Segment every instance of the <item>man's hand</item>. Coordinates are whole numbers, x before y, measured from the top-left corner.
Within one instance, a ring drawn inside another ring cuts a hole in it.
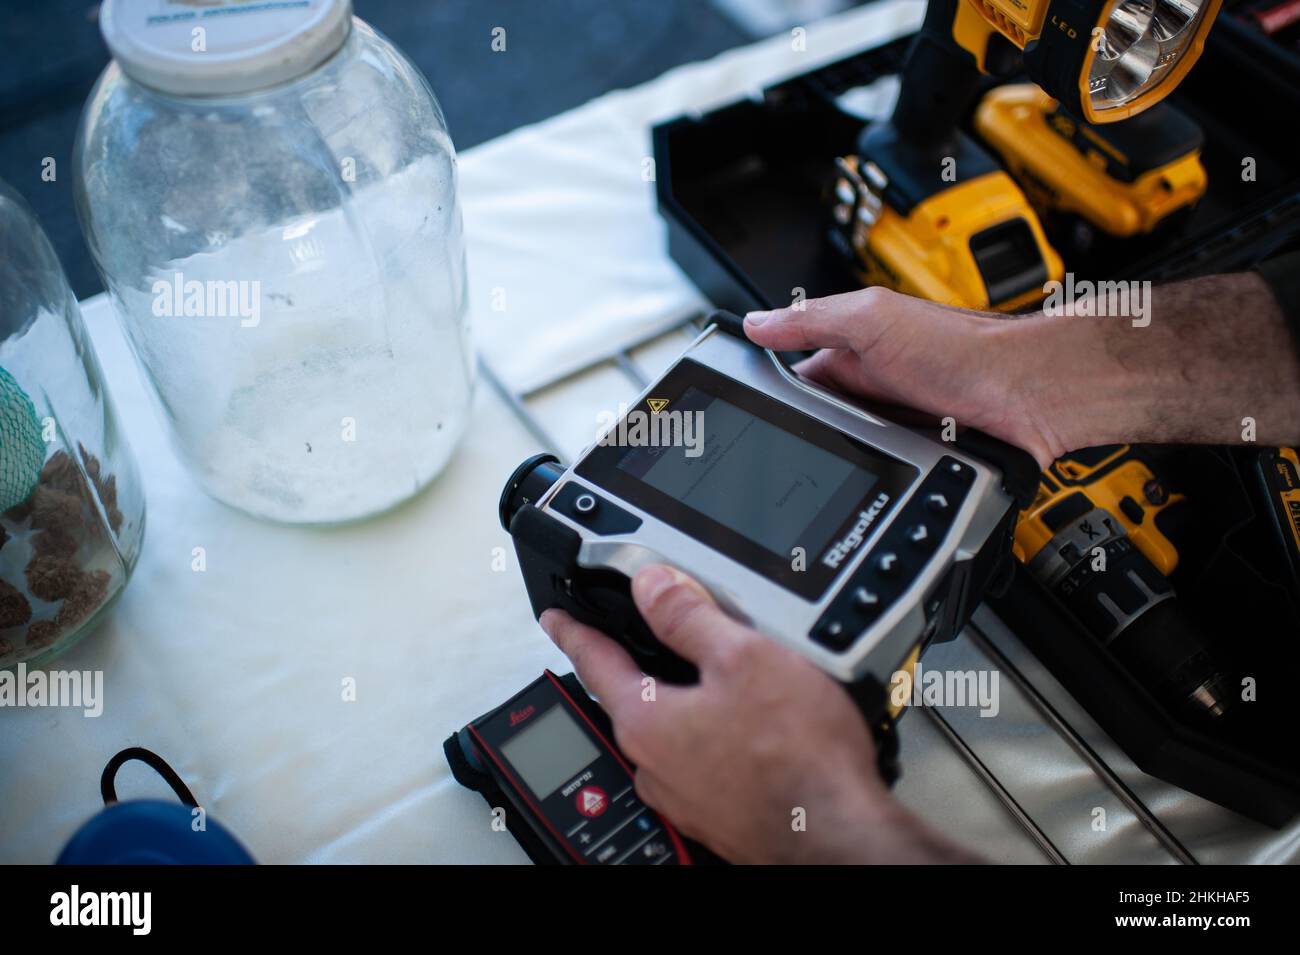
[[[976,861],[930,831],[896,803],[876,771],[873,741],[863,718],[842,688],[802,657],[726,616],[700,585],[674,569],[655,565],[638,573],[631,589],[640,612],[660,641],[699,667],[700,683],[690,686],[655,684],[651,694],[631,657],[612,640],[555,609],[542,614],[541,625],[573,663],[582,683],[597,697],[613,721],[616,742],[636,765],[636,792],[687,835],[701,841],[732,862],[830,863]]]
[[[1126,316],[1004,316],[943,306],[876,287],[801,303],[802,307],[749,314],[744,327],[754,343],[778,350],[823,349],[799,367],[802,374],[840,392],[904,406],[983,431],[1027,450],[1044,466],[1067,451],[1106,444],[1135,442],[1236,444],[1250,439],[1264,446],[1300,444],[1300,353],[1269,286],[1254,272],[1206,277],[1153,288],[1147,324],[1138,325]]]
[[[1039,399],[1039,379],[1034,373],[1046,356],[1026,353],[1028,344],[1004,333],[1012,323],[1000,316],[948,307],[876,287],[805,302],[800,307],[750,313],[745,320],[746,333],[757,344],[780,351],[822,349],[797,368],[805,376],[845,395],[858,395],[934,415],[935,420],[951,415],[960,427],[972,427],[1031,452],[1043,467],[1071,447]]]

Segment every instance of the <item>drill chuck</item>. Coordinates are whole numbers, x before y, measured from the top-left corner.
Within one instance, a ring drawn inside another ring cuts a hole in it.
[[[1222,716],[1231,703],[1231,685],[1212,656],[1207,642],[1180,605],[1168,580],[1133,543],[1118,520],[1106,510],[1094,507],[1065,524],[1028,564],[1028,571],[1058,598],[1131,674],[1148,684],[1157,697],[1174,707],[1214,717]]]

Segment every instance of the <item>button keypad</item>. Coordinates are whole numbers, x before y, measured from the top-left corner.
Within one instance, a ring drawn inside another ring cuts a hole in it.
[[[813,640],[836,652],[847,650],[886,610],[923,570],[941,541],[945,538],[974,481],[974,467],[946,455],[926,477],[849,579],[809,635]]]

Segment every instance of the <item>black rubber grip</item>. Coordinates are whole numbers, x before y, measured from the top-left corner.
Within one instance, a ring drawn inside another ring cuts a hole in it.
[[[743,341],[749,341],[745,333],[743,317],[727,310],[716,310],[708,316],[707,322],[718,326],[720,330]]]
[[[1022,449],[975,429],[967,429],[959,431],[955,443],[958,448],[1000,469],[1003,489],[1015,500],[1019,511],[1027,508],[1033,501],[1038,489],[1041,471],[1034,457]]]

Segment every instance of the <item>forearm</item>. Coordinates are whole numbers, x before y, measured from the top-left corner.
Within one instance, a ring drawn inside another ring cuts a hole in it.
[[[932,829],[929,825],[908,810],[878,782],[858,787],[842,787],[843,774],[830,773],[822,782],[832,790],[808,800],[819,808],[809,811],[806,832],[795,834],[776,856],[761,854],[761,861],[806,864],[982,864],[985,860]]]
[[[1253,422],[1253,440],[1264,445],[1300,444],[1300,358],[1291,333],[1267,285],[1253,272],[1209,277],[1156,287],[1152,292],[1149,324],[1143,326],[1126,317],[1036,317],[1004,324],[993,333],[1024,358],[1022,396],[1059,453],[1079,447],[1125,442],[1235,444],[1247,439],[1247,427]]]

